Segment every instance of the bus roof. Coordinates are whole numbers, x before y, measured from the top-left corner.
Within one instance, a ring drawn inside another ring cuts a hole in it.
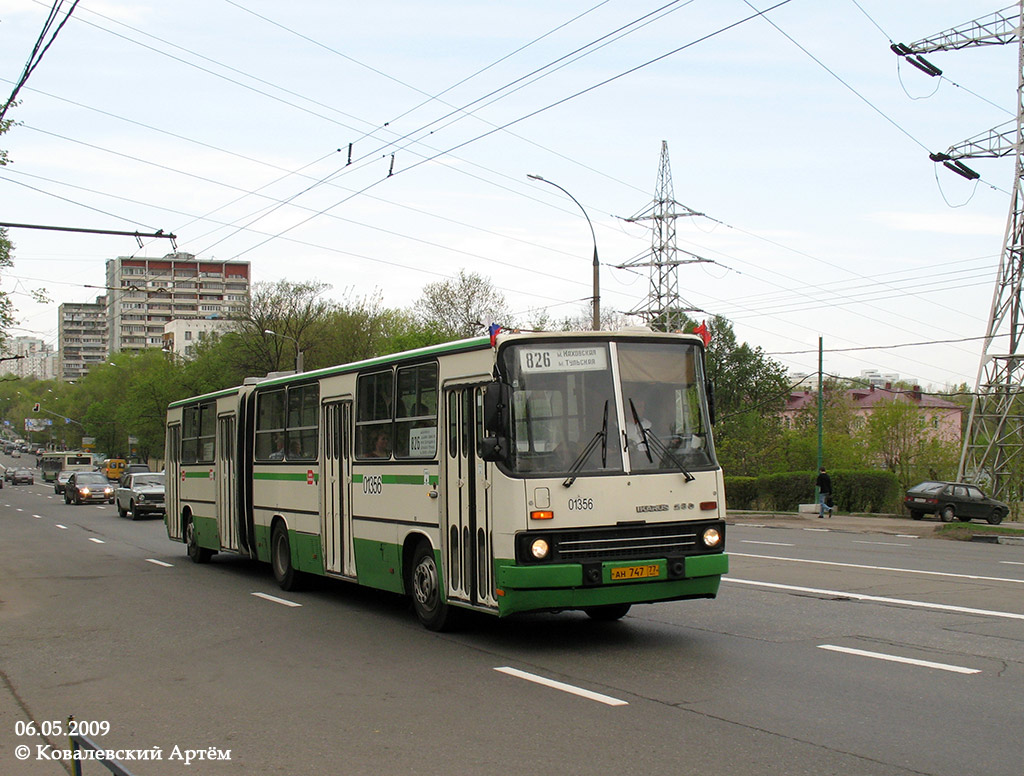
[[[486,336],[454,341],[362,360],[300,373],[291,373],[256,379],[252,384],[262,386],[274,386],[346,373],[378,365],[394,363],[426,356],[465,352],[489,348],[491,344],[490,338]],[[496,346],[520,338],[569,339],[654,338],[682,338],[703,346],[701,338],[695,334],[676,332],[669,333],[654,331],[646,327],[629,327],[613,331],[521,332],[516,330],[502,331],[497,335]],[[169,409],[196,402],[214,399],[238,393],[241,388],[236,387],[176,401],[169,404]]]

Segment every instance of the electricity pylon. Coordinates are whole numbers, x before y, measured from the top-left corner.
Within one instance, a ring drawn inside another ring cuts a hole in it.
[[[958,480],[985,481],[995,497],[1020,501],[1024,456],[1024,418],[1020,399],[1024,386],[1024,319],[1022,315],[1022,284],[1024,277],[1024,168],[1022,162],[1024,115],[1024,36],[1020,35],[1024,18],[1024,2],[909,45],[897,44],[891,48],[914,66],[935,77],[942,72],[920,55],[927,53],[990,45],[1018,44],[1018,76],[1016,120],[1007,129],[996,128],[949,148],[946,152],[931,155],[932,160],[971,180],[980,177],[960,159],[1015,156],[1014,184],[992,304],[958,470]]]
[[[654,328],[667,331],[675,331],[682,328],[686,312],[700,310],[681,297],[679,291],[678,268],[682,264],[713,263],[707,259],[677,248],[675,220],[679,218],[705,215],[675,201],[667,141],[663,141],[655,198],[651,204],[637,214],[624,220],[633,223],[651,221],[651,252],[618,266],[619,269],[650,267],[648,299],[627,314],[641,316]],[[688,258],[680,258],[678,254],[683,254]]]

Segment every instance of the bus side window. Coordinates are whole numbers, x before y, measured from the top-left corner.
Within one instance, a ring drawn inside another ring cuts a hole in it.
[[[434,458],[437,451],[437,401],[438,397],[437,380],[438,369],[436,362],[397,369],[397,392],[394,454],[396,458]]]
[[[390,369],[386,371],[360,375],[357,384],[356,430],[356,457],[377,459],[390,457],[390,449],[385,446],[385,451],[382,455],[380,440],[385,439],[390,443],[392,427],[393,385],[393,374]]]

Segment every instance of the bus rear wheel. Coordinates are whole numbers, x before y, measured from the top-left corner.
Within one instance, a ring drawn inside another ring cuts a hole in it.
[[[191,518],[187,518],[184,527],[184,536],[188,557],[195,563],[207,563],[214,554],[212,550],[200,546],[195,532],[194,523]]]
[[[454,611],[443,599],[440,577],[433,549],[425,539],[419,543],[413,556],[408,585],[416,615],[424,626],[433,631],[442,631],[450,629],[454,624]]]
[[[291,562],[290,543],[287,529],[282,521],[274,524],[271,537],[271,563],[274,577],[281,589],[287,591],[292,591],[300,588],[302,575],[294,567]]]

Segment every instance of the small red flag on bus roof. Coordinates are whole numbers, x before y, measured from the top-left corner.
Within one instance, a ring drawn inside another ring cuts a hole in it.
[[[694,327],[693,332],[699,335],[703,341],[706,348],[711,340],[711,336],[706,324],[706,321],[702,321],[700,325]]]

